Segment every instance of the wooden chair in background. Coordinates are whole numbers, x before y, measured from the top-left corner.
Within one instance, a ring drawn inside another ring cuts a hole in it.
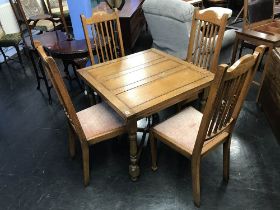
[[[263,53],[266,46],[260,46],[255,51],[253,55],[245,55],[229,68],[225,64],[219,66],[213,82],[211,86],[210,92],[204,113],[198,111],[192,107],[188,107],[179,113],[154,127],[152,130],[150,138],[152,161],[152,169],[157,170],[157,150],[156,139],[158,139],[185,156],[191,159],[192,182],[193,188],[193,196],[195,205],[200,207],[200,160],[209,152],[216,148],[218,145],[223,144],[223,176],[226,183],[229,178],[229,169],[230,147],[231,135],[250,85]]]
[[[220,16],[212,10],[200,11],[202,10],[195,9],[193,16],[192,23],[192,27],[190,35],[188,50],[186,59],[187,61],[212,72],[215,73],[218,65],[218,60],[220,53],[223,39],[226,27],[228,17],[227,14]],[[182,105],[195,100],[198,99],[198,92],[194,95],[189,97],[189,99],[178,105],[179,111]],[[205,89],[202,97],[203,101],[207,98],[209,91]],[[204,106],[202,103],[202,110]]]
[[[122,35],[119,18],[118,12],[115,8],[110,14],[109,11],[105,12],[98,12],[94,13],[91,17],[87,19],[84,15],[81,15],[81,19],[86,40],[88,48],[90,59],[92,65],[96,63],[94,59],[93,51],[91,42],[93,40],[95,48],[95,52],[97,56],[98,62],[99,63],[115,59],[120,57],[125,56],[123,44]],[[90,36],[89,32],[88,27],[90,27],[92,36]],[[91,41],[90,37],[94,37]]]
[[[64,109],[66,115],[68,119],[69,129],[69,150],[72,157],[75,155],[75,145],[74,138],[76,134],[81,144],[83,164],[84,184],[86,187],[89,183],[90,176],[89,169],[89,146],[118,136],[125,132],[126,128],[123,119],[116,113],[105,103],[100,103],[78,112],[76,112],[73,104],[58,68],[53,58],[49,56],[47,56],[42,46],[39,42],[35,40],[34,43],[37,50],[42,60],[42,64],[48,75],[51,81],[60,101]]]
[[[56,30],[57,28],[62,26],[62,22],[60,17],[54,18],[48,11],[44,1],[42,0],[15,0],[21,9],[28,23],[28,26],[32,29],[38,30],[41,31],[49,31]]]
[[[37,52],[35,48],[33,38],[32,27],[30,27],[29,22],[25,14],[21,5],[20,0],[9,0],[11,6],[17,21],[20,31],[21,36],[23,43],[23,48],[27,55],[29,57],[33,67],[35,74],[37,82],[37,89],[40,89],[40,80],[42,79],[44,82],[50,102],[51,102],[51,96],[50,92],[51,86],[48,85],[48,82],[44,71],[39,64],[40,74],[37,66],[35,56],[37,56]]]
[[[66,0],[44,0],[44,1],[46,4],[49,14],[51,14],[52,17],[56,18],[60,18],[63,25],[63,27],[67,35],[70,36],[70,31],[69,31],[66,19],[69,21],[67,22],[71,22],[70,17],[68,5]]]
[[[228,17],[225,13],[221,18],[215,12],[210,10],[204,11],[200,11],[197,9],[195,9],[192,21],[192,27],[190,35],[188,50],[187,57],[187,61],[192,63],[197,66],[207,69],[214,73],[217,68],[218,64],[218,60],[221,49],[224,34],[227,22]]]
[[[23,68],[24,68],[20,51],[19,46],[20,43],[22,39],[21,34],[20,32],[10,34],[6,34],[0,22],[0,51],[4,59],[4,61],[8,66],[8,60],[13,60],[13,59],[6,55],[3,49],[1,48],[13,47],[16,49],[17,55],[20,63]]]

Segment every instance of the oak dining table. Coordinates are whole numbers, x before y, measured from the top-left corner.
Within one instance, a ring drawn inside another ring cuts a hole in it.
[[[140,169],[138,163],[139,153],[137,142],[137,120],[147,117],[164,109],[187,99],[194,94],[200,92],[204,89],[209,86],[214,77],[213,73],[160,51],[152,48],[148,50],[143,51],[110,61],[94,65],[78,70],[79,75],[85,83],[100,95],[104,101],[110,105],[126,122],[129,139],[130,157],[129,173],[132,180],[137,180],[140,174]]]

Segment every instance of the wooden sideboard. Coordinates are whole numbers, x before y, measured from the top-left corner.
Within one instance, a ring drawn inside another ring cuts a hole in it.
[[[266,74],[260,94],[260,96],[259,100],[262,106],[264,112],[272,128],[274,133],[278,139],[279,141],[280,139],[280,122],[279,124],[280,118],[280,48],[274,49],[271,55],[273,59],[269,59],[268,69]]]
[[[125,50],[131,50],[134,46],[146,22],[142,8],[142,3],[143,5],[144,0],[126,0],[125,4],[124,5],[119,14],[120,16],[120,22],[121,26],[124,45]]]

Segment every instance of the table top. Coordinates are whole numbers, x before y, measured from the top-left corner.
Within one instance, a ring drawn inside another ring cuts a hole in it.
[[[262,32],[251,29],[241,30],[243,29],[236,31],[237,34],[244,35],[248,37],[255,38],[259,40],[260,40],[272,43],[276,43],[280,42],[280,34],[278,35],[274,35],[267,33]]]
[[[57,57],[62,57],[60,58],[73,56],[76,57],[83,57],[87,56],[88,52],[87,46],[85,40],[68,40],[67,34],[59,30],[55,30],[57,31],[48,32],[44,32],[43,34],[34,35],[33,38],[35,40],[39,40],[45,48],[52,56]],[[30,40],[31,39],[26,39],[27,46],[31,46]]]
[[[133,118],[139,119],[159,111],[186,99],[193,94],[208,86],[215,76],[212,73],[160,51],[155,49],[149,49],[144,51],[103,63],[94,65],[83,69],[77,70],[79,74],[86,83],[91,87],[113,108],[126,120]]]

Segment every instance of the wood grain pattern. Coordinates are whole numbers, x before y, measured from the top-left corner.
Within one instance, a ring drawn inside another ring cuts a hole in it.
[[[80,74],[90,86],[94,86],[96,83],[111,94],[109,95],[95,87],[94,88],[110,101],[113,101],[116,99],[124,105],[125,109],[124,111],[120,106],[119,111],[126,117],[133,113],[139,118],[144,117],[146,110],[158,105],[167,100],[178,97],[181,94],[188,92],[188,93],[197,91],[197,86],[201,89],[208,85],[208,83],[213,79],[213,75],[209,72],[204,71],[200,68],[167,55],[155,49],[151,49],[109,62],[102,65],[93,66],[79,71]],[[114,100],[110,100],[113,94]],[[180,98],[176,99],[179,103]]]
[[[155,49],[150,49],[144,51],[103,63],[85,68],[78,71],[83,80],[97,92],[115,111],[119,113],[126,122],[129,135],[130,149],[130,161],[129,172],[132,180],[136,180],[140,173],[137,156],[138,157],[136,136],[137,126],[136,124],[137,120],[150,115],[184,100],[196,93],[209,86],[214,77],[213,73],[206,71],[201,68]]]
[[[260,102],[262,105],[262,109],[264,112],[272,128],[273,132],[278,139],[279,141],[280,139],[280,126],[279,122],[280,116],[280,56],[279,49],[275,49],[271,55],[272,57],[269,61],[268,71],[267,72],[260,95]]]
[[[218,60],[221,48],[226,25],[227,23],[228,16],[229,15],[225,14],[221,17],[218,16],[218,14],[211,10],[205,10],[207,11],[195,9],[192,21],[192,26],[189,43],[187,56],[186,60],[198,66],[214,72],[216,71],[218,64]]]
[[[191,159],[193,195],[195,205],[200,207],[200,164],[201,160],[206,154],[215,149],[218,145],[223,144],[223,166],[224,180],[227,182],[229,178],[229,161],[230,137],[248,91],[251,82],[260,62],[260,59],[265,50],[265,46],[260,46],[255,51],[253,55],[245,55],[229,68],[224,64],[219,66],[211,86],[209,95],[205,109],[203,114],[190,106],[186,109],[167,120],[155,126],[152,130],[150,138],[151,147],[152,165],[153,170],[157,170],[156,143],[156,139],[161,140],[169,146],[187,157]]]
[[[271,17],[266,19],[266,18],[256,22],[252,22],[252,24],[249,20],[249,1],[251,0],[244,0],[243,21],[243,28],[244,30],[249,29],[254,29],[256,27],[272,22],[274,19],[274,14],[273,9],[271,14],[265,14],[265,18],[267,15]],[[274,5],[273,8],[274,10],[275,6],[275,1],[271,0],[273,1],[272,4]],[[255,4],[259,4],[262,3],[263,5],[263,2],[260,1],[255,3]],[[259,12],[261,11],[257,11],[255,12]],[[251,16],[253,15],[252,13]],[[260,14],[255,14],[258,15]]]
[[[99,63],[115,59],[124,56],[124,49],[123,45],[122,34],[120,26],[119,17],[117,9],[113,11],[100,11],[93,13],[91,17],[87,18],[83,15],[81,15],[81,19],[85,37],[90,57],[90,60],[92,65],[96,63],[93,54],[92,49],[92,45],[94,45],[96,54],[98,59],[98,63]],[[89,28],[90,26],[93,39],[93,43],[91,43]]]
[[[122,31],[122,35],[124,43],[124,49],[130,52],[132,49],[144,26],[146,22],[142,8],[142,3],[143,5],[144,0],[126,0],[126,1],[123,7],[119,12],[120,23]],[[109,6],[104,2],[102,2],[93,9],[93,13],[101,11],[106,12],[110,12],[111,10]]]
[[[265,16],[270,18],[262,18],[260,21],[252,22],[252,24],[249,20],[249,6],[248,4],[249,0],[244,0],[243,29],[236,32],[236,38],[232,54],[232,59],[231,63],[235,62],[238,47],[241,43],[241,49],[239,54],[241,54],[242,48],[243,43],[245,42],[255,46],[262,45],[266,45],[268,48],[268,55],[266,58],[263,72],[259,81],[260,82],[253,82],[260,87],[257,94],[256,101],[259,102],[259,97],[260,93],[266,73],[268,70],[268,66],[271,58],[272,50],[275,48],[280,46],[280,32],[279,28],[280,24],[280,20],[274,19],[274,12],[272,9],[271,14],[265,14]],[[260,1],[255,3],[257,4],[264,3]],[[275,1],[272,0],[272,4],[275,5]],[[260,12],[258,10],[256,13]],[[260,15],[256,14],[254,15]],[[253,11],[255,10],[250,10]]]
[[[69,94],[64,83],[61,75],[56,63],[53,58],[46,54],[42,45],[39,41],[35,40],[34,45],[42,61],[42,65],[52,83],[53,86],[57,94],[59,100],[63,108],[68,121],[69,129],[69,149],[71,156],[75,156],[75,144],[74,139],[75,135],[77,136],[81,145],[83,161],[84,180],[84,184],[86,187],[89,183],[90,178],[89,161],[89,146],[105,140],[107,140],[116,137],[125,132],[125,125],[123,120],[111,109],[105,104],[101,103],[90,107],[81,111],[77,112],[76,111]]]

